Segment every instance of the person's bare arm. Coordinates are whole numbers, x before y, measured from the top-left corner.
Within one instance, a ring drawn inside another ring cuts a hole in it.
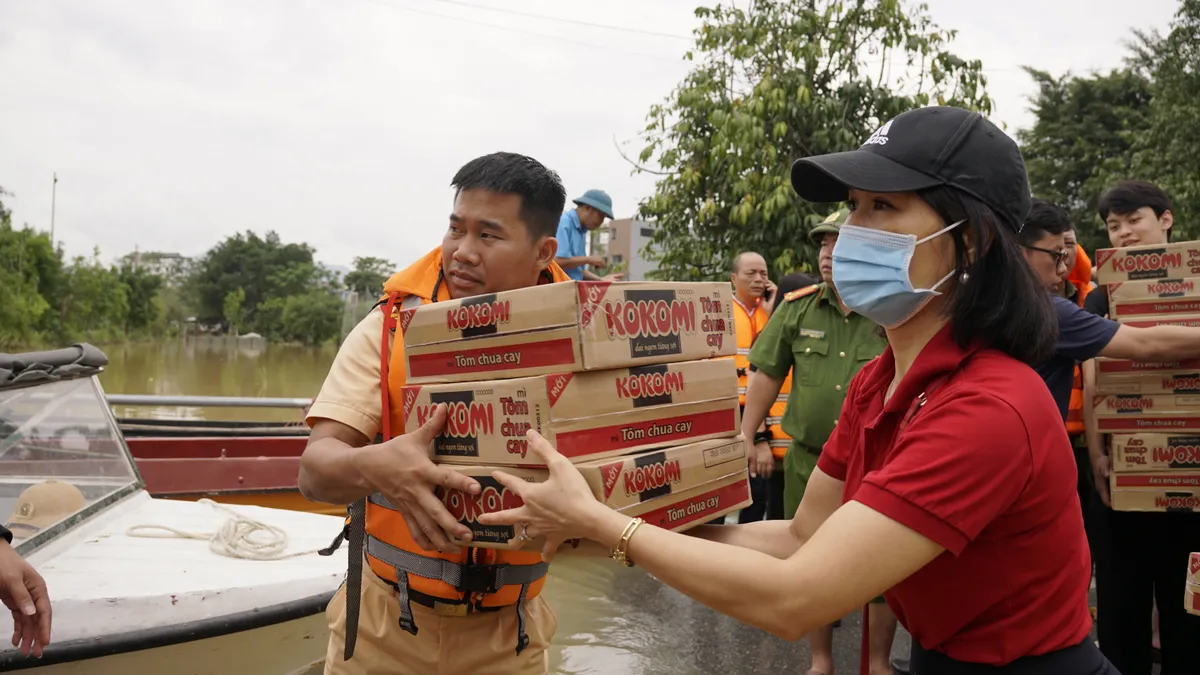
[[[748,377],[745,408],[742,414],[741,431],[749,446],[748,462],[751,475],[769,477],[774,468],[774,459],[768,444],[754,444],[754,438],[756,433],[765,429],[765,419],[781,390],[783,381],[760,370],[756,370]]]
[[[1096,371],[1094,359],[1081,363],[1081,372],[1083,383],[1083,415],[1085,430],[1085,436],[1095,487],[1105,505],[1111,507],[1111,498],[1109,490],[1110,459],[1104,451],[1103,436],[1098,429],[1093,406],[1096,384]]]
[[[784,639],[795,640],[865,604],[926,565],[945,550],[940,544],[858,502],[850,502],[836,509],[793,554],[783,559],[769,552],[713,541],[644,524],[628,539],[627,556],[649,574],[704,605]],[[551,468],[549,481],[531,484],[498,470],[493,476],[522,499],[523,506],[479,516],[480,522],[489,525],[525,523],[531,537],[547,536],[542,558],[553,558],[567,529],[608,549],[615,549],[632,519],[595,500],[584,477],[543,439],[530,433],[530,451]],[[825,507],[837,480],[820,487],[805,511]],[[802,530],[810,525],[803,520],[796,527]],[[821,514],[809,513],[816,522]],[[820,482],[819,469],[813,475]]]
[[[783,639],[794,640],[853,611],[907,578],[941,554],[945,549],[928,538],[856,501],[841,506],[805,545],[784,561],[761,552],[731,547],[650,526],[641,526],[628,543],[628,557],[646,572],[702,604]],[[607,547],[616,547],[629,518],[610,509],[596,510],[597,520],[590,528],[589,537]],[[705,561],[703,565],[679,565],[680,560]]]
[[[320,419],[315,422],[301,457],[298,486],[302,495],[312,501],[334,504],[348,504],[363,498],[374,492],[369,481],[361,471],[361,455],[367,451],[368,439],[359,431],[343,423],[328,419]]]
[[[752,550],[781,559],[786,559],[796,553],[840,506],[844,483],[829,476],[817,468],[807,484],[802,501],[792,521],[770,520],[740,525],[705,525],[689,530],[687,534],[699,538]]]
[[[596,256],[574,256],[572,257],[559,257],[555,258],[555,262],[564,270],[587,266],[587,265],[602,266],[604,263],[603,259]]]
[[[1100,352],[1100,356],[1146,362],[1165,362],[1190,359],[1200,359],[1200,328],[1181,326],[1158,326],[1139,328],[1122,325],[1116,332],[1106,347]]]

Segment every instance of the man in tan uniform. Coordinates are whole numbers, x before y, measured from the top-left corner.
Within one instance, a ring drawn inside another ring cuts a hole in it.
[[[528,157],[498,152],[472,161],[462,168],[451,182],[457,193],[443,244],[386,282],[383,301],[346,338],[306,419],[313,430],[301,461],[299,487],[313,501],[351,505],[346,533],[351,571],[327,609],[330,635],[325,674],[377,673],[425,675],[545,674],[548,670],[548,647],[558,622],[540,594],[547,568],[539,554],[454,547],[448,538],[470,539],[470,531],[450,515],[434,492],[439,486],[473,495],[481,491],[478,482],[432,463],[429,446],[445,421],[444,407],[419,431],[405,435],[400,395],[393,395],[405,382],[402,339],[395,339],[397,312],[419,305],[567,280],[554,261],[557,245],[554,237],[566,194],[556,174]]]

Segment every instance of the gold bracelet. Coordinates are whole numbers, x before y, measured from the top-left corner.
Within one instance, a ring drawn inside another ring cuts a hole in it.
[[[612,558],[623,565],[630,567],[634,566],[633,562],[629,560],[627,552],[628,544],[635,531],[644,521],[640,518],[634,517],[627,525],[623,531],[617,546],[612,553]]]

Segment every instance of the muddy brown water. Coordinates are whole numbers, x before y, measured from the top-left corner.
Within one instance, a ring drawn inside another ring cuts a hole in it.
[[[545,591],[560,622],[551,653],[552,672],[573,675],[627,674],[682,675],[702,674],[804,673],[810,663],[805,642],[786,642],[712,611],[668,587],[638,568],[622,568],[610,560],[576,558],[554,563]],[[334,356],[334,348],[309,348],[265,343],[261,341],[195,338],[154,344],[102,346],[111,363],[99,379],[108,393],[311,398],[318,392]],[[299,410],[164,408],[118,409],[118,415],[286,421],[299,420]],[[839,674],[858,673],[857,655],[861,637],[857,612],[835,631],[835,659]],[[908,636],[901,628],[892,653],[903,656],[908,650]],[[305,675],[317,675],[323,669],[318,665]]]

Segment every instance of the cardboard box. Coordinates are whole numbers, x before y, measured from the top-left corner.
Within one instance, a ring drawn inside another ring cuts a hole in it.
[[[1190,555],[1186,583],[1190,586],[1200,586],[1200,552],[1192,552]]]
[[[1141,246],[1115,249],[1100,249],[1096,251],[1095,266],[1098,284],[1106,284],[1129,281],[1200,276],[1200,242],[1187,241],[1160,245]]]
[[[1112,439],[1112,470],[1118,472],[1152,472],[1183,469],[1200,470],[1200,434],[1192,435],[1179,435],[1147,433],[1145,434],[1113,434]]]
[[[1110,485],[1113,510],[1126,511],[1165,512],[1193,512],[1200,511],[1200,472],[1194,471],[1174,472],[1128,473],[1111,473]]]
[[[591,462],[577,466],[597,498],[606,505],[630,516],[640,516],[649,523],[679,531],[743,508],[750,503],[745,441],[740,437],[732,440],[712,441],[634,455],[609,462]],[[475,478],[483,487],[479,496],[453,491],[438,492],[452,515],[473,530],[473,546],[488,548],[541,548],[540,541],[520,542],[513,526],[482,526],[477,519],[483,514],[518,507],[523,504],[520,498],[492,478],[495,467],[463,466],[454,469]],[[504,469],[500,470],[530,482],[540,482],[549,478],[547,469]]]
[[[1164,315],[1192,315],[1200,313],[1200,278],[1177,278],[1171,279],[1145,280],[1113,283],[1108,286],[1110,317],[1116,320],[1155,318]]]
[[[433,443],[435,461],[454,464],[537,467],[541,465],[528,454],[526,432],[532,428],[547,438],[563,454],[579,462],[709,438],[737,436],[740,426],[736,373],[732,359],[715,359],[623,369],[478,382],[407,386],[402,391],[406,433],[421,427],[439,402],[449,405],[447,424]]]
[[[1143,328],[1167,325],[1193,327],[1200,327],[1200,314],[1186,314],[1178,315],[1170,314],[1154,317],[1131,317],[1128,319],[1122,319],[1120,323],[1137,328]]]
[[[1142,280],[1112,283],[1108,285],[1109,302],[1117,301],[1157,299],[1192,298],[1200,298],[1200,278],[1194,277],[1184,277],[1180,278]]]
[[[1143,372],[1132,375],[1115,376],[1107,375],[1097,375],[1096,394],[1182,395],[1200,394],[1200,369],[1192,370],[1166,370],[1160,374],[1151,372]]]
[[[1185,587],[1184,604],[1185,611],[1191,614],[1200,615],[1200,585],[1195,586],[1189,585]]]
[[[566,282],[433,304],[400,311],[397,318],[403,333],[409,384],[460,382],[618,368],[733,355],[737,346],[732,310],[732,288],[726,282],[665,283],[647,282]]]
[[[1180,315],[1192,316],[1200,312],[1200,298],[1194,297],[1181,297],[1183,298],[1160,299],[1110,300],[1110,317],[1115,320],[1122,321],[1133,321]]]
[[[1095,395],[1093,402],[1097,427],[1100,432],[1200,431],[1200,395],[1181,395],[1161,394],[1153,395],[1131,394]]]

